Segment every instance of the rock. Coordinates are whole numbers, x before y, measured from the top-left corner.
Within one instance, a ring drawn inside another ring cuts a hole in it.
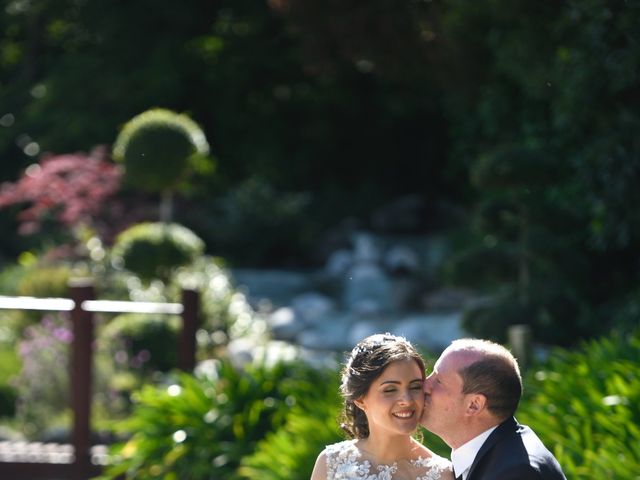
[[[387,271],[394,275],[404,275],[418,272],[420,269],[420,258],[414,249],[404,245],[395,245],[388,249],[383,258],[383,264]]]
[[[422,301],[423,307],[428,310],[457,310],[465,308],[475,301],[476,298],[472,292],[466,289],[454,288],[440,288],[423,296]]]
[[[345,284],[344,293],[344,299],[345,307],[348,311],[363,315],[369,315],[386,312],[392,309],[391,286],[390,280],[386,276],[380,267],[376,264],[367,262],[356,264],[351,270]]]
[[[306,329],[298,335],[297,341],[300,346],[313,350],[343,351],[352,347],[347,336],[347,332],[354,318],[352,314],[334,311],[311,328]]]
[[[462,312],[452,312],[451,313],[441,314],[412,315],[403,317],[378,319],[366,321],[362,320],[353,324],[348,333],[349,344],[353,345],[369,335],[388,332],[396,335],[403,336],[415,345],[423,348],[434,354],[439,353],[455,339],[467,336],[461,326]]]
[[[317,292],[308,292],[297,296],[292,300],[291,305],[296,317],[306,324],[315,324],[325,318],[335,310],[335,302],[327,296]]]
[[[391,334],[390,328],[393,322],[388,320],[372,319],[368,320],[361,320],[354,323],[348,332],[348,342],[351,348],[363,339],[373,334],[390,332]]]
[[[394,278],[391,283],[392,290],[391,291],[392,303],[395,310],[399,312],[413,310],[419,302],[420,284],[414,277],[401,277],[399,278]]]
[[[341,277],[350,269],[353,264],[353,254],[350,250],[342,249],[331,253],[327,261],[325,268],[326,273],[334,277]]]
[[[231,275],[233,282],[241,291],[245,291],[248,299],[252,306],[258,306],[264,299],[268,299],[275,308],[282,306],[288,305],[292,298],[301,293],[310,289],[310,275],[304,272],[300,272],[277,270],[267,270],[237,269],[232,271]]]
[[[267,317],[267,322],[274,337],[280,340],[295,340],[296,336],[305,328],[304,322],[300,319],[297,318],[293,308],[289,307],[281,307]]]
[[[468,336],[462,327],[462,311],[449,312],[451,313],[414,315],[405,318],[393,326],[393,333],[404,336],[415,344],[423,347],[433,354],[438,354],[451,343],[452,340]]]
[[[380,260],[381,256],[379,249],[372,235],[364,232],[359,232],[354,237],[354,263],[376,263]]]

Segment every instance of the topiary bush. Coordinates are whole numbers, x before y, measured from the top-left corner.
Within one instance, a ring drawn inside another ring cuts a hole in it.
[[[133,226],[119,234],[112,250],[113,261],[147,281],[157,278],[167,280],[176,268],[190,264],[199,256],[203,254],[205,246],[203,241],[194,233],[186,227],[173,223],[155,223],[145,222]]]
[[[100,340],[104,342],[112,353],[127,368],[141,369],[150,372],[157,371],[166,372],[177,366],[177,356],[178,334],[180,326],[180,320],[174,316],[156,316],[148,314],[139,314],[132,313],[118,315],[105,326],[100,336]]]
[[[638,466],[640,462],[640,330],[636,329],[635,333],[629,335],[613,334],[608,337],[582,344],[577,350],[555,350],[547,362],[532,369],[525,379],[525,394],[518,415],[519,421],[532,426],[557,457],[567,477],[573,479],[614,478],[618,480],[634,480],[638,478]]]
[[[177,316],[169,316],[131,313],[119,315],[107,323],[99,332],[96,365],[106,361],[109,372],[106,391],[100,393],[110,399],[106,411],[112,416],[127,412],[131,406],[130,397],[132,392],[137,389],[145,382],[151,381],[177,367],[178,337],[181,322]]]
[[[157,108],[146,111],[138,115],[125,124],[115,142],[113,149],[113,156],[116,161],[122,162],[125,166],[125,180],[139,189],[151,192],[175,189],[192,167],[197,170],[210,150],[204,133],[198,125],[186,115],[176,113],[170,110]]]

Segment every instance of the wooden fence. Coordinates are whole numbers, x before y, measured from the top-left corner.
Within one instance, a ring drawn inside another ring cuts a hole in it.
[[[23,480],[85,480],[99,474],[106,455],[106,447],[91,445],[91,412],[93,365],[94,313],[148,313],[174,315],[182,315],[182,325],[178,346],[178,367],[185,371],[192,371],[195,366],[196,334],[199,322],[199,296],[195,290],[182,290],[182,303],[164,303],[96,300],[93,285],[89,280],[77,280],[70,283],[70,298],[0,297],[0,309],[36,310],[61,312],[68,311],[72,322],[73,340],[71,346],[70,381],[73,422],[70,445],[17,442],[0,442],[0,479]]]

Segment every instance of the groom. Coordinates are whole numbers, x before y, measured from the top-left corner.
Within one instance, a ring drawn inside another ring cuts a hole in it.
[[[558,462],[529,427],[518,424],[513,416],[517,408],[522,392],[522,382],[517,361],[507,349],[491,341],[472,339],[454,340],[445,350],[434,365],[433,371],[424,382],[425,407],[420,424],[443,439],[452,449],[451,456],[456,479],[469,480],[566,480]]]

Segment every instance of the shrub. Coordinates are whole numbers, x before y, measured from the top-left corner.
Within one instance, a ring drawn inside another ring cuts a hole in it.
[[[547,362],[532,370],[526,379],[526,393],[518,414],[519,420],[534,427],[540,436],[556,455],[567,477],[574,479],[613,478],[617,480],[637,480],[640,452],[640,329],[633,334],[624,336],[617,334],[584,344],[575,351],[555,350]]]
[[[16,408],[17,393],[15,387],[12,383],[15,376],[20,372],[21,364],[15,345],[15,337],[13,333],[10,329],[3,325],[0,329],[0,417],[14,417]]]
[[[190,230],[183,226],[172,223],[140,223],[122,232],[117,238],[112,253],[115,262],[120,262],[127,269],[147,281],[156,278],[167,280],[170,276],[172,271],[178,267],[186,265],[192,262],[204,252],[204,242]]]
[[[187,116],[164,109],[152,109],[138,115],[125,124],[113,147],[113,157],[125,165],[125,179],[137,188],[151,192],[157,192],[174,189],[184,179],[190,168],[198,168],[209,151],[209,146],[203,132],[197,124]]]
[[[243,459],[239,471],[240,477],[244,479],[267,480],[301,480],[310,478],[316,458],[325,446],[344,439],[339,427],[338,418],[341,406],[341,400],[338,393],[338,372],[331,372],[331,380],[325,383],[315,385],[315,394],[306,403],[302,401],[288,412],[285,423],[278,429],[270,433],[258,443],[255,452]]]
[[[69,290],[68,284],[71,276],[71,272],[70,268],[64,265],[53,265],[51,266],[44,266],[40,267],[36,266],[27,270],[17,284],[17,294],[21,296],[46,297],[64,297],[68,296]]]
[[[61,316],[48,315],[42,318],[40,323],[29,327],[25,330],[24,338],[19,345],[19,351],[22,362],[22,368],[15,383],[18,396],[17,409],[17,417],[26,436],[34,438],[59,419],[62,413],[69,410],[69,345],[72,339],[72,333],[66,319]]]
[[[309,209],[311,205],[311,199],[308,194],[279,191],[261,178],[252,177],[239,185],[212,205],[212,211],[192,220],[200,223],[207,236],[207,244],[224,252],[226,257],[235,265],[248,266],[268,266],[290,264],[306,258],[308,263],[309,252],[320,234],[318,222],[309,220]],[[259,238],[259,242],[254,241]]]
[[[180,320],[175,316],[139,314],[121,314],[110,321],[99,331],[96,365],[108,372],[107,391],[99,393],[98,398],[108,400],[109,403],[104,405],[106,414],[111,417],[128,412],[131,406],[130,395],[144,383],[159,377],[158,373],[165,373],[177,367],[178,335]]]
[[[120,188],[121,172],[118,166],[107,160],[105,149],[99,146],[89,154],[79,153],[43,157],[39,164],[31,165],[17,183],[3,183],[0,187],[0,209],[11,205],[27,203],[27,207],[18,214],[19,232],[23,234],[31,234],[37,232],[47,220],[54,220],[65,228],[78,226],[82,224],[96,225],[96,220],[105,215],[105,207]]]
[[[13,417],[16,412],[16,406],[17,394],[15,388],[9,385],[4,384],[0,384],[0,417]]]
[[[208,377],[179,374],[176,384],[166,387],[145,386],[135,397],[136,405],[130,418],[116,425],[116,431],[132,435],[128,441],[113,448],[113,452],[119,457],[115,464],[107,468],[102,478],[116,478],[123,474],[124,478],[149,479],[153,478],[198,479],[238,478],[236,471],[242,458],[255,450],[256,443],[268,433],[283,424],[286,412],[293,406],[311,396],[320,384],[324,388],[321,374],[301,364],[281,363],[274,366],[250,365],[243,370],[237,370],[227,361],[218,362]]]
[[[126,369],[133,368],[149,372],[158,371],[166,372],[177,366],[178,331],[180,323],[177,317],[157,316],[146,314],[119,314],[105,326],[100,338],[108,347],[112,353],[112,357],[120,361]]]

